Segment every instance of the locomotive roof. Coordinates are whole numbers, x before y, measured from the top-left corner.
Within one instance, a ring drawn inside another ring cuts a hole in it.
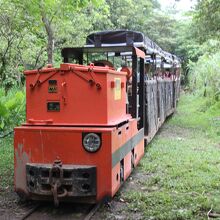
[[[157,54],[172,62],[173,60],[173,55],[163,50],[154,42],[146,36],[141,32],[136,31],[124,30],[113,30],[109,31],[105,31],[97,32],[91,34],[87,36],[86,40],[86,44],[85,47],[96,47],[127,46],[132,46],[141,48],[141,47],[145,49],[148,55],[149,54]]]
[[[132,46],[146,49],[149,54],[162,52],[162,49],[150,39],[141,32],[136,31],[124,30],[113,30],[109,31],[105,31],[97,32],[91,34],[87,36],[86,41],[86,47],[95,47],[124,46]]]
[[[151,45],[151,40],[145,37],[143,33],[135,31],[123,30],[116,30],[112,31],[106,31],[96,32],[91,34],[87,36],[86,41],[86,45],[89,46],[113,46],[111,45],[120,46],[127,46],[132,45],[136,46],[143,47],[148,44]]]

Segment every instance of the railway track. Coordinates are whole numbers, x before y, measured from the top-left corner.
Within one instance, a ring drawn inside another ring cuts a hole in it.
[[[41,203],[31,208],[18,219],[21,220],[57,220],[55,219],[64,220],[90,220],[94,215],[99,208],[102,203],[94,204],[96,205],[88,204],[70,204],[66,203],[62,204],[57,208],[55,208],[53,204]]]

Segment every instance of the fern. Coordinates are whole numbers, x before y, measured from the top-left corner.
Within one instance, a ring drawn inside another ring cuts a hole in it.
[[[0,88],[0,131],[2,132],[6,132],[9,130],[13,129],[13,127],[21,123],[25,118],[25,95],[24,91],[18,88],[14,88],[10,90],[10,92],[6,95],[5,96],[4,90]]]

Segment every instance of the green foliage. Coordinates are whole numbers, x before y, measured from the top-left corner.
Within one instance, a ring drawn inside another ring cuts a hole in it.
[[[152,14],[152,10],[154,6],[152,1],[148,0],[118,0],[106,0],[106,2],[108,6],[110,11],[110,15],[109,18],[111,22],[114,29],[126,29],[142,31],[143,29],[143,25],[146,21],[145,16],[148,15],[148,16]]]
[[[4,86],[7,90],[13,86],[22,84],[23,80],[20,72],[25,69],[34,69],[43,67],[46,63],[50,61],[49,56],[50,55],[53,62],[53,53],[55,53],[55,65],[61,62],[60,53],[60,48],[67,45],[71,46],[80,45],[85,42],[85,37],[92,29],[92,22],[88,18],[86,11],[82,12],[82,9],[86,7],[97,7],[103,4],[104,1],[90,0],[65,1],[61,0],[54,1],[48,0],[33,0],[29,1],[11,0],[0,0],[0,86]]]
[[[214,54],[205,53],[203,56],[202,55],[196,63],[190,63],[190,88],[201,95],[206,96],[210,98],[210,100],[216,101],[220,100],[220,53],[218,52]]]
[[[177,24],[177,21],[169,14],[158,10],[154,10],[148,17],[149,18],[145,20],[143,25],[141,29],[149,38],[156,42],[159,46],[165,50],[170,52],[171,53],[175,53],[175,51],[178,46],[179,42],[177,42],[177,36],[176,29],[179,28]]]
[[[220,30],[219,32],[220,24],[220,12],[219,14],[220,8],[220,1],[212,0],[200,0],[198,2],[194,17],[194,20],[197,25],[197,37],[201,40],[199,41],[204,42],[210,38],[219,39],[220,35]]]
[[[184,128],[189,128],[195,130],[195,135],[197,130],[199,132],[204,132],[208,138],[209,138],[214,141],[214,140],[219,141],[220,139],[220,117],[219,119],[220,113],[220,101],[214,102],[214,105],[213,103],[210,99],[209,97],[203,97],[196,95],[194,95],[190,94],[192,95],[183,96],[181,100],[180,110],[180,114],[178,114],[178,117],[174,117],[170,123],[175,126],[179,125]],[[184,104],[188,102],[188,105]]]
[[[199,0],[194,11],[190,15],[192,19],[190,19],[186,22],[182,23],[181,24],[179,32],[180,33],[177,37],[177,41],[180,45],[177,47],[176,51],[183,59],[183,66],[186,71],[185,78],[189,85],[191,91],[202,96],[207,96],[212,104],[216,101],[218,101],[220,96],[220,89],[219,91],[220,83],[219,79],[220,73],[219,71],[220,63],[219,61],[220,57],[219,49],[220,45],[220,34],[219,30],[220,18],[219,13],[220,5],[220,1],[210,0]]]
[[[5,190],[6,192],[9,187],[12,189],[13,187],[13,177],[14,171],[13,173],[14,163],[14,157],[13,142],[13,138],[11,137],[6,137],[8,138],[0,139],[0,187],[1,195]]]
[[[22,36],[22,31],[24,27],[24,25],[20,18],[20,14],[17,8],[11,2],[7,1],[0,1],[0,85],[4,85],[6,87],[11,86],[17,82],[20,83],[20,82],[17,76],[18,71],[19,67],[18,63],[19,57],[19,47],[21,42]]]
[[[23,91],[19,91],[18,89],[14,88],[15,89],[11,89],[9,93],[5,96],[5,91],[2,89],[0,89],[0,132],[6,131],[11,129],[15,126],[18,125],[25,120],[25,95]]]

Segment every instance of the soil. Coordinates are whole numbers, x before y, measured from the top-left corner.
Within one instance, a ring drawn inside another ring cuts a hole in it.
[[[21,219],[21,218],[30,208],[34,207],[36,203],[34,202],[22,202],[17,195],[13,190],[13,187],[12,187],[10,188],[9,188],[0,193],[0,220],[16,220]]]

